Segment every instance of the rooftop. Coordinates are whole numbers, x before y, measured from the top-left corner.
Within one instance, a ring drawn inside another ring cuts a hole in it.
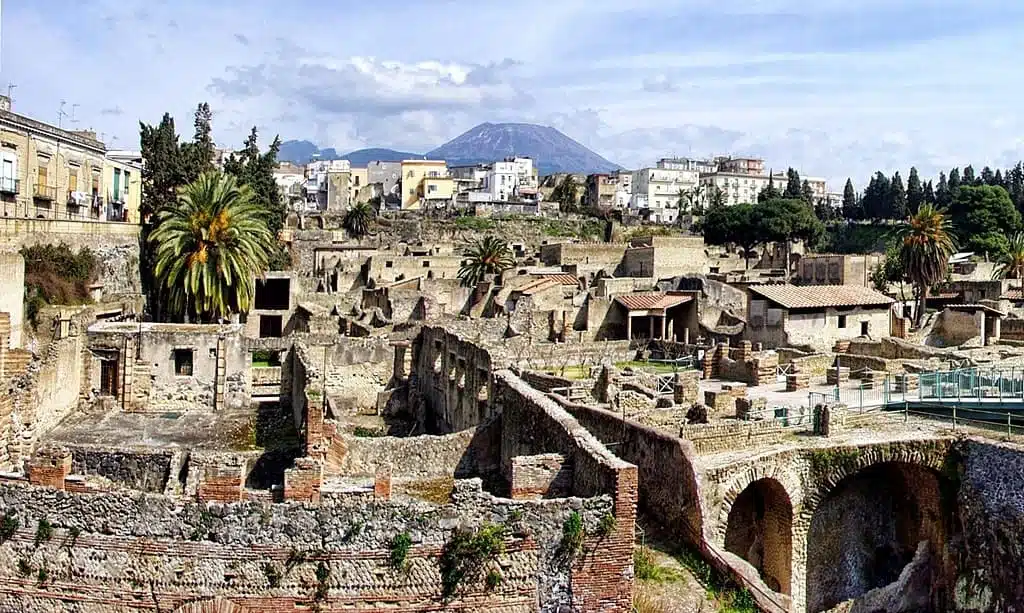
[[[614,300],[631,311],[654,310],[664,310],[693,300],[693,296],[686,294],[682,294],[670,292],[641,292],[617,296]]]
[[[749,287],[751,293],[760,296],[785,308],[793,309],[802,308],[818,308],[852,306],[884,306],[893,303],[894,299],[867,287],[848,285],[798,286],[787,284],[777,284],[775,285],[753,285]]]

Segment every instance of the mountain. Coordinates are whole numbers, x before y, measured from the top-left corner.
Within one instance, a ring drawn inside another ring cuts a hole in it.
[[[341,155],[331,148],[321,150],[310,141],[294,140],[282,142],[278,156],[279,160],[303,165],[314,159],[327,160],[348,159],[354,167],[365,167],[369,161],[395,161],[424,158],[447,161],[449,166],[494,162],[515,155],[533,158],[541,175],[563,172],[588,174],[610,172],[621,168],[552,127],[519,123],[483,123],[424,155],[381,148],[362,149]]]
[[[307,164],[314,159],[323,160],[335,160],[342,159],[349,160],[353,167],[365,167],[369,161],[400,161],[406,159],[421,158],[422,154],[403,152],[380,148],[362,149],[341,155],[333,148],[320,149],[310,141],[302,140],[282,141],[277,160],[290,162],[301,165]]]
[[[515,155],[529,157],[535,161],[541,174],[564,172],[589,174],[608,172],[620,169],[617,165],[600,156],[554,128],[540,125],[516,123],[483,123],[426,154],[429,159],[445,159],[449,166],[491,162]]]
[[[366,166],[370,161],[398,161],[422,158],[422,154],[404,152],[383,148],[367,148],[353,151],[342,156],[338,159],[346,159],[350,161],[352,166],[357,168]]]

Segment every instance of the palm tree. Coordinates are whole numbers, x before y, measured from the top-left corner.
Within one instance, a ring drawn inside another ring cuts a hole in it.
[[[463,287],[474,287],[488,276],[502,273],[515,265],[515,261],[507,242],[494,236],[488,236],[480,240],[474,241],[463,253],[468,259],[460,268],[457,275]]]
[[[369,233],[369,227],[370,223],[375,216],[375,210],[368,202],[359,202],[351,207],[343,219],[343,226],[353,238],[359,239],[365,236]]]
[[[926,204],[921,206],[916,213],[908,217],[907,223],[897,231],[900,258],[905,263],[907,275],[914,286],[919,301],[914,324],[919,328],[923,318],[929,288],[945,278],[950,257],[956,249],[956,243],[952,233],[952,223],[945,210]]]
[[[269,255],[277,250],[276,238],[267,226],[266,210],[253,200],[253,191],[247,186],[238,184],[234,177],[218,172],[202,173],[193,183],[180,188],[176,202],[159,213],[150,240],[155,246],[155,277],[162,279],[168,295],[168,307],[173,314],[210,322],[250,310],[255,289],[255,278],[267,271]]]
[[[1022,288],[1024,288],[1024,232],[1018,232],[1010,237],[1008,250],[999,257],[993,278],[1002,279],[1012,278],[1021,280]]]

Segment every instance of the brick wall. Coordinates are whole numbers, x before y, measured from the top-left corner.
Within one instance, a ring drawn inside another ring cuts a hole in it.
[[[773,444],[780,440],[785,431],[781,423],[775,420],[709,424],[691,424],[681,426],[680,437],[691,441],[698,453],[711,453],[730,450],[747,449],[761,445]]]
[[[519,456],[512,458],[511,477],[511,498],[518,499],[560,498],[570,495],[573,477],[572,466],[562,454],[551,453],[528,456]]]

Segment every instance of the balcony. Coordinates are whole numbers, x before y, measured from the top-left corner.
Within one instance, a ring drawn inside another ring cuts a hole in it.
[[[16,195],[20,193],[20,180],[12,177],[0,177],[0,194],[7,194]]]
[[[48,186],[36,183],[38,184],[34,184],[33,197],[40,200],[52,201],[56,200],[57,190],[55,186]]]

